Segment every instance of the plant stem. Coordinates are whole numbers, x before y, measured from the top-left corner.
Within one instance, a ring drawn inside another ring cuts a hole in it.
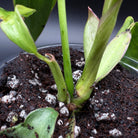
[[[65,83],[66,81],[67,88],[69,92],[71,97],[73,97],[74,87],[73,83],[72,72],[70,58],[69,44],[68,39],[67,21],[66,16],[66,9],[65,0],[58,0],[58,9],[59,19],[60,29],[61,37],[62,45],[63,61],[64,69]]]
[[[48,64],[54,78],[55,82],[57,86],[58,92],[57,96],[59,101],[67,103],[71,100],[68,98],[70,98],[68,93],[64,78],[60,68],[53,55],[51,54],[46,54],[47,57],[44,56],[38,53],[34,55],[39,58],[41,60],[47,63]]]

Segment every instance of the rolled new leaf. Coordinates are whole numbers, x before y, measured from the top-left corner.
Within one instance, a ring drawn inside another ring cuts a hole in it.
[[[27,8],[23,6],[17,5],[16,4],[15,10],[10,12],[11,11],[7,11],[1,8],[0,9],[0,19],[2,19],[2,21],[0,25],[0,26],[3,31],[11,41],[12,41],[25,51],[29,53],[33,53],[33,54],[37,53],[37,49],[28,29],[23,20],[20,14],[20,11],[24,15],[29,13],[29,15],[33,13],[34,12],[33,8],[31,11],[31,9],[27,10]],[[24,11],[24,12],[21,11],[25,10]]]
[[[22,5],[16,5],[16,7],[18,10],[21,16],[26,17],[28,17],[36,12],[36,10],[34,9],[29,8]]]
[[[97,31],[99,22],[99,19],[92,10],[92,8],[91,10],[88,6],[88,18],[85,26],[83,39],[84,47],[84,52],[85,60],[86,60],[93,45]]]
[[[58,116],[58,112],[51,108],[43,108],[32,111],[30,114],[29,114],[24,122],[18,125],[0,132],[0,136],[5,135],[9,137],[27,138],[51,138],[53,134],[55,128],[55,124]]]
[[[133,17],[129,16],[125,19],[125,20],[121,28],[117,34],[118,35],[121,33],[126,31],[127,30],[131,30],[135,24],[134,21]]]
[[[131,39],[131,35],[130,31],[126,31],[122,33],[114,38],[107,46],[103,55],[99,68],[96,78],[96,82],[97,82],[106,76],[119,62],[126,52],[127,49],[129,45]]]

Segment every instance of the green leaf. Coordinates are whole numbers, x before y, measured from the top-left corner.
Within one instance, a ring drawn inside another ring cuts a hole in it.
[[[95,40],[89,54],[88,58],[87,58],[83,73],[81,77],[76,86],[76,90],[79,97],[82,97],[82,101],[80,102],[83,102],[88,99],[92,91],[92,86],[95,81],[98,70],[100,63],[102,57],[105,49],[108,42],[108,40],[114,28],[116,21],[117,17],[122,1],[123,0],[117,0],[117,2],[104,14],[100,20],[98,27],[97,33],[95,39]]]
[[[128,67],[133,69],[137,71],[138,73],[138,22],[136,22],[131,31],[132,37],[129,48],[128,49],[124,57],[121,62],[122,63]]]
[[[35,14],[34,14],[28,18],[25,18],[25,22],[27,25],[34,40],[36,40],[42,31],[47,21],[52,10],[56,3],[56,0],[12,0],[14,1],[14,5],[18,4],[23,5],[30,8],[35,9],[36,9],[36,10]]]
[[[134,21],[133,17],[129,16],[128,16],[125,21],[121,28],[117,34],[118,35],[126,30],[131,30],[135,24]]]
[[[102,12],[102,17],[115,3],[119,0],[105,0],[104,3],[103,11]]]
[[[37,11],[34,9],[29,8],[22,5],[16,5],[16,7],[18,10],[21,16],[25,17],[29,17],[31,15],[35,12]]]
[[[85,26],[84,33],[84,50],[85,60],[86,60],[92,47],[93,43],[94,42],[97,30],[98,29],[99,19],[92,10],[92,8],[91,10],[88,6],[88,19]]]
[[[15,137],[22,138],[51,138],[53,134],[57,117],[58,117],[58,112],[51,108],[42,108],[34,111],[29,114],[24,122],[16,126],[0,132],[1,135],[7,135],[8,137],[12,137],[17,138]]]
[[[25,24],[18,10],[18,5],[17,5],[14,12],[5,11],[5,10],[1,8],[0,11],[0,15],[2,14],[7,16],[3,17],[2,16],[2,20],[3,20],[0,25],[0,26],[3,31],[7,36],[7,37],[21,48],[27,52],[30,53],[35,53],[33,54],[37,53],[37,49],[33,40],[26,25]]]
[[[131,39],[131,35],[130,31],[125,31],[127,32],[124,32],[114,38],[107,46],[104,52],[99,68],[96,78],[96,82],[97,82],[106,76],[119,62],[124,55],[129,45]]]

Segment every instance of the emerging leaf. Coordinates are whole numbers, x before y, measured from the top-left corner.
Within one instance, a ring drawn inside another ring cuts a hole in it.
[[[34,111],[29,114],[24,122],[16,126],[0,132],[0,135],[4,135],[4,134],[9,137],[13,137],[26,138],[46,138],[51,138],[53,134],[57,117],[58,117],[58,112],[51,108],[42,108]]]
[[[88,19],[85,26],[84,33],[84,52],[85,60],[86,60],[92,47],[93,43],[94,42],[98,27],[99,22],[99,18],[96,16],[92,10],[92,8],[91,10],[88,6]]]
[[[127,30],[131,30],[135,24],[134,21],[133,17],[129,16],[128,16],[125,21],[123,25],[117,34],[118,35],[123,32]]]
[[[52,10],[56,3],[56,0],[13,0],[14,4],[15,7],[18,4],[23,5],[25,6],[36,10],[35,14],[34,14],[28,18],[25,19],[25,22],[27,25],[34,40],[36,40],[42,31],[45,25]]]
[[[96,82],[97,82],[106,76],[119,62],[125,53],[129,45],[131,39],[131,35],[130,31],[127,31],[120,34],[120,35],[115,37],[107,46],[103,55],[99,68],[96,78]]]
[[[35,12],[37,11],[34,9],[29,8],[22,5],[16,5],[16,7],[18,10],[21,16],[25,17],[29,17],[31,15]]]
[[[5,11],[5,10],[1,8],[0,11],[0,15],[4,15],[2,17],[0,16],[1,19],[3,20],[0,25],[2,30],[3,30],[3,31],[7,36],[7,37],[21,48],[27,52],[30,53],[35,53],[33,54],[37,53],[37,49],[33,40],[33,39],[30,34],[28,29],[23,20],[18,10],[19,8],[21,13],[22,9],[21,11],[20,7],[24,8],[26,8],[19,5],[17,5],[14,12]],[[28,10],[23,13],[24,12],[22,12],[24,15],[28,13]],[[30,10],[29,8],[29,14],[30,12],[31,8]]]

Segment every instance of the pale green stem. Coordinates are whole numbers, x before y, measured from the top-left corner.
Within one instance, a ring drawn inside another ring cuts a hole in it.
[[[64,72],[65,80],[67,87],[67,88],[69,92],[71,97],[73,97],[74,89],[72,74],[71,64],[70,59],[70,53],[69,48],[68,35],[67,24],[66,13],[66,9],[65,0],[60,0],[56,1],[58,2],[58,11],[59,17],[60,31],[61,35],[62,47],[63,58]]]
[[[39,58],[41,60],[47,63],[48,64],[54,78],[55,82],[57,86],[58,92],[57,96],[59,101],[67,103],[71,100],[68,99],[70,98],[67,90],[64,78],[60,68],[53,55],[49,54],[46,54],[46,57],[41,55],[42,54],[36,53],[35,56]]]

